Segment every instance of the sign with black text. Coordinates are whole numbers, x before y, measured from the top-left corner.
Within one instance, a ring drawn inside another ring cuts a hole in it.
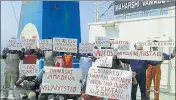
[[[43,40],[39,40],[39,48],[42,50],[52,50],[52,39],[41,39]]]
[[[132,72],[130,71],[126,71],[122,70],[101,68],[91,67],[89,70],[88,75],[86,89],[86,94],[93,96],[103,97],[106,98],[110,98],[120,100],[131,100],[131,96],[132,78]]]
[[[42,78],[41,93],[51,93],[68,94],[81,94],[81,85],[80,81],[82,76],[82,72],[80,68],[62,68],[49,66],[45,66],[44,69],[45,73],[44,73]]]
[[[170,7],[175,6],[175,1],[156,1],[150,0],[152,1],[115,1],[114,4],[114,15],[122,14],[126,13],[130,13],[135,12],[148,10],[162,8]]]
[[[63,52],[76,53],[77,53],[77,39],[62,38],[54,38],[53,41],[53,51]]]

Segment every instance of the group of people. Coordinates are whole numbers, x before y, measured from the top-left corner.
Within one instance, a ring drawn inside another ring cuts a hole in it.
[[[44,94],[40,92],[40,85],[42,82],[42,75],[46,72],[42,69],[36,76],[24,76],[26,75],[19,76],[19,66],[20,60],[23,61],[25,57],[25,55],[35,55],[37,59],[39,59],[43,58],[44,60],[44,66],[50,66],[54,67],[54,66],[58,67],[71,68],[73,67],[73,56],[76,56],[77,59],[79,59],[83,56],[85,57],[92,56],[91,61],[95,61],[97,59],[91,54],[87,54],[83,55],[79,53],[79,49],[76,54],[72,53],[56,52],[52,50],[43,51],[38,48],[36,49],[29,49],[27,50],[23,49],[19,51],[15,50],[8,50],[8,48],[3,51],[2,57],[4,60],[6,65],[4,74],[5,78],[5,85],[3,89],[2,90],[3,95],[2,100],[7,100],[9,91],[10,83],[14,84],[14,86],[12,86],[13,92],[13,94],[16,100],[48,100],[48,95],[51,95],[49,94]],[[154,100],[159,100],[159,91],[161,72],[160,66],[164,60],[169,60],[175,57],[175,47],[171,55],[166,55],[168,54],[163,53],[163,61],[155,61],[127,59],[119,59],[114,54],[112,61],[112,69],[126,70],[126,69],[123,64],[127,64],[131,66],[131,71],[135,73],[135,78],[132,79],[136,81],[132,86],[131,97],[132,100],[136,100],[136,94],[138,85],[139,85],[141,93],[141,100],[150,100],[150,94],[151,80],[154,79],[155,91],[155,96]],[[86,79],[87,78],[83,78],[85,79],[79,82],[83,83],[82,90],[83,91],[81,95],[82,95],[85,100],[102,100],[102,98],[98,97],[85,95]],[[70,98],[76,100],[81,96],[75,95],[64,95],[66,98]],[[140,44],[135,44],[134,46],[136,50],[143,50],[143,46]],[[61,55],[62,61],[64,63],[56,63],[57,61],[56,57]],[[152,47],[151,50],[156,51],[157,51],[157,47]],[[59,96],[55,95],[55,100],[60,100]],[[109,100],[114,100],[110,98],[109,98]],[[87,73],[83,73],[86,74],[87,76]]]

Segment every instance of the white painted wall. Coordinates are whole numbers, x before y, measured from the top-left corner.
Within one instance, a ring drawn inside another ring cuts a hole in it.
[[[91,23],[89,25],[89,42],[94,42],[95,40],[95,36],[106,36],[110,38],[119,38],[129,40],[140,40],[145,41],[150,37],[159,37],[163,36],[165,34],[165,39],[162,37],[164,40],[168,41],[170,39],[167,37],[171,37],[173,42],[174,40],[175,42],[175,15],[171,14],[166,16],[150,17],[140,18],[135,19],[117,20],[107,22]],[[171,60],[173,61],[164,61],[161,67],[162,74],[161,77],[161,88],[165,88],[166,89],[172,93],[175,93],[175,66],[175,59]],[[110,30],[109,30],[101,25],[107,24],[106,25],[110,24],[111,23],[115,23],[115,26],[110,28],[112,29]],[[167,48],[163,48],[163,52],[170,54],[172,51],[172,49]],[[170,86],[168,86],[168,84],[170,81]],[[171,87],[173,88],[168,88]]]

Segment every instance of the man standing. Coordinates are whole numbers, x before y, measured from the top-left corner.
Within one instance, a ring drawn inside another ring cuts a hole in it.
[[[154,100],[159,100],[160,85],[161,75],[161,67],[160,69],[161,64],[157,65],[158,66],[153,66],[149,64],[149,66],[146,72],[146,89],[147,89],[146,93],[147,97],[147,100],[150,100],[150,91],[152,80],[154,81]],[[175,47],[171,55],[168,55],[164,53],[163,54],[164,57],[165,55],[164,60],[170,60],[174,58],[176,54],[175,53],[176,49],[175,51],[176,48]],[[158,51],[158,49],[159,48],[155,47],[150,48],[154,51]],[[154,40],[153,42],[159,42],[155,40]]]
[[[161,62],[157,61],[140,60],[126,59],[121,59],[122,62],[125,63],[129,64],[131,66],[131,70],[136,73],[136,79],[138,84],[136,84],[132,85],[132,89],[131,96],[132,100],[136,100],[136,96],[137,90],[138,85],[139,85],[141,93],[141,100],[146,100],[146,71],[148,67],[148,64],[150,64],[154,66],[161,64]],[[134,45],[135,49],[138,50],[143,50],[143,46],[139,43],[138,43]]]
[[[58,55],[58,53],[54,51],[50,50],[45,50],[47,51],[44,51],[43,55],[44,53],[44,66],[48,66],[55,67],[56,58]],[[40,93],[38,99],[39,100],[48,100],[48,95],[51,95],[49,94]],[[42,78],[44,73],[44,68],[43,68],[36,77],[39,82],[42,82]],[[51,39],[53,38],[49,38],[47,39]]]
[[[15,50],[10,50],[8,51],[7,49],[7,51],[3,53],[2,57],[4,60],[6,65],[4,70],[5,82],[5,86],[2,90],[2,95],[3,93],[2,98],[2,100],[7,100],[10,87],[11,82],[12,82],[13,96],[14,94],[14,85],[17,80],[18,80],[19,74],[19,65],[20,59],[19,52]]]

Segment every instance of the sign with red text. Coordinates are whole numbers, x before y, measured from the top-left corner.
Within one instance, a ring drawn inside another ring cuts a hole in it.
[[[82,76],[82,73],[80,68],[64,68],[56,67],[46,66],[44,67],[45,73],[43,75],[41,89],[41,93],[51,93],[68,94],[81,94],[81,85],[80,81]]]
[[[104,57],[103,57],[99,59],[98,58],[95,62],[97,66],[102,67],[107,67],[111,68],[112,66],[112,58],[114,57],[110,56],[106,56]]]
[[[158,51],[151,51],[135,50],[126,50],[110,49],[94,49],[94,51],[93,55],[98,58],[101,58],[106,56],[110,56],[117,55],[117,58],[122,59],[131,59],[146,60],[151,60],[158,61],[162,61],[162,56],[163,56],[162,52]]]
[[[77,53],[77,39],[62,38],[54,38],[53,41],[53,51],[63,52],[76,53]]]
[[[39,48],[42,50],[52,50],[52,39],[42,39],[44,40],[39,40]]]
[[[162,52],[158,51],[150,51],[136,50],[118,50],[114,52],[114,55],[117,55],[117,58],[122,59],[131,59],[146,60],[151,60],[158,61],[162,61],[162,56],[163,56]]]
[[[93,54],[96,58],[99,58],[107,56],[113,56],[114,54],[114,49],[94,49]]]
[[[24,44],[26,49],[36,49],[37,45],[37,39],[24,39]]]
[[[23,47],[24,49],[24,41],[19,39],[10,39],[8,42],[8,46],[7,46],[9,50],[22,50]]]
[[[32,76],[36,76],[38,74],[39,70],[39,68],[37,64],[21,64],[20,69],[20,75]]]
[[[94,45],[94,43],[80,43],[79,46],[79,53],[93,53]]]
[[[118,39],[120,40],[110,40],[110,43],[113,45],[125,45],[130,44],[130,41],[128,40],[124,40]]]
[[[110,98],[120,100],[131,100],[131,96],[132,80],[132,72],[130,71],[119,70],[115,69],[116,70],[112,69],[100,68],[91,67],[89,70],[88,75],[86,89],[86,94],[94,96],[102,97],[106,98]]]
[[[141,43],[143,46],[156,47],[175,47],[175,42],[145,42]]]
[[[97,47],[110,47],[110,42],[108,38],[106,37],[97,37],[99,36],[95,37],[95,43]]]

